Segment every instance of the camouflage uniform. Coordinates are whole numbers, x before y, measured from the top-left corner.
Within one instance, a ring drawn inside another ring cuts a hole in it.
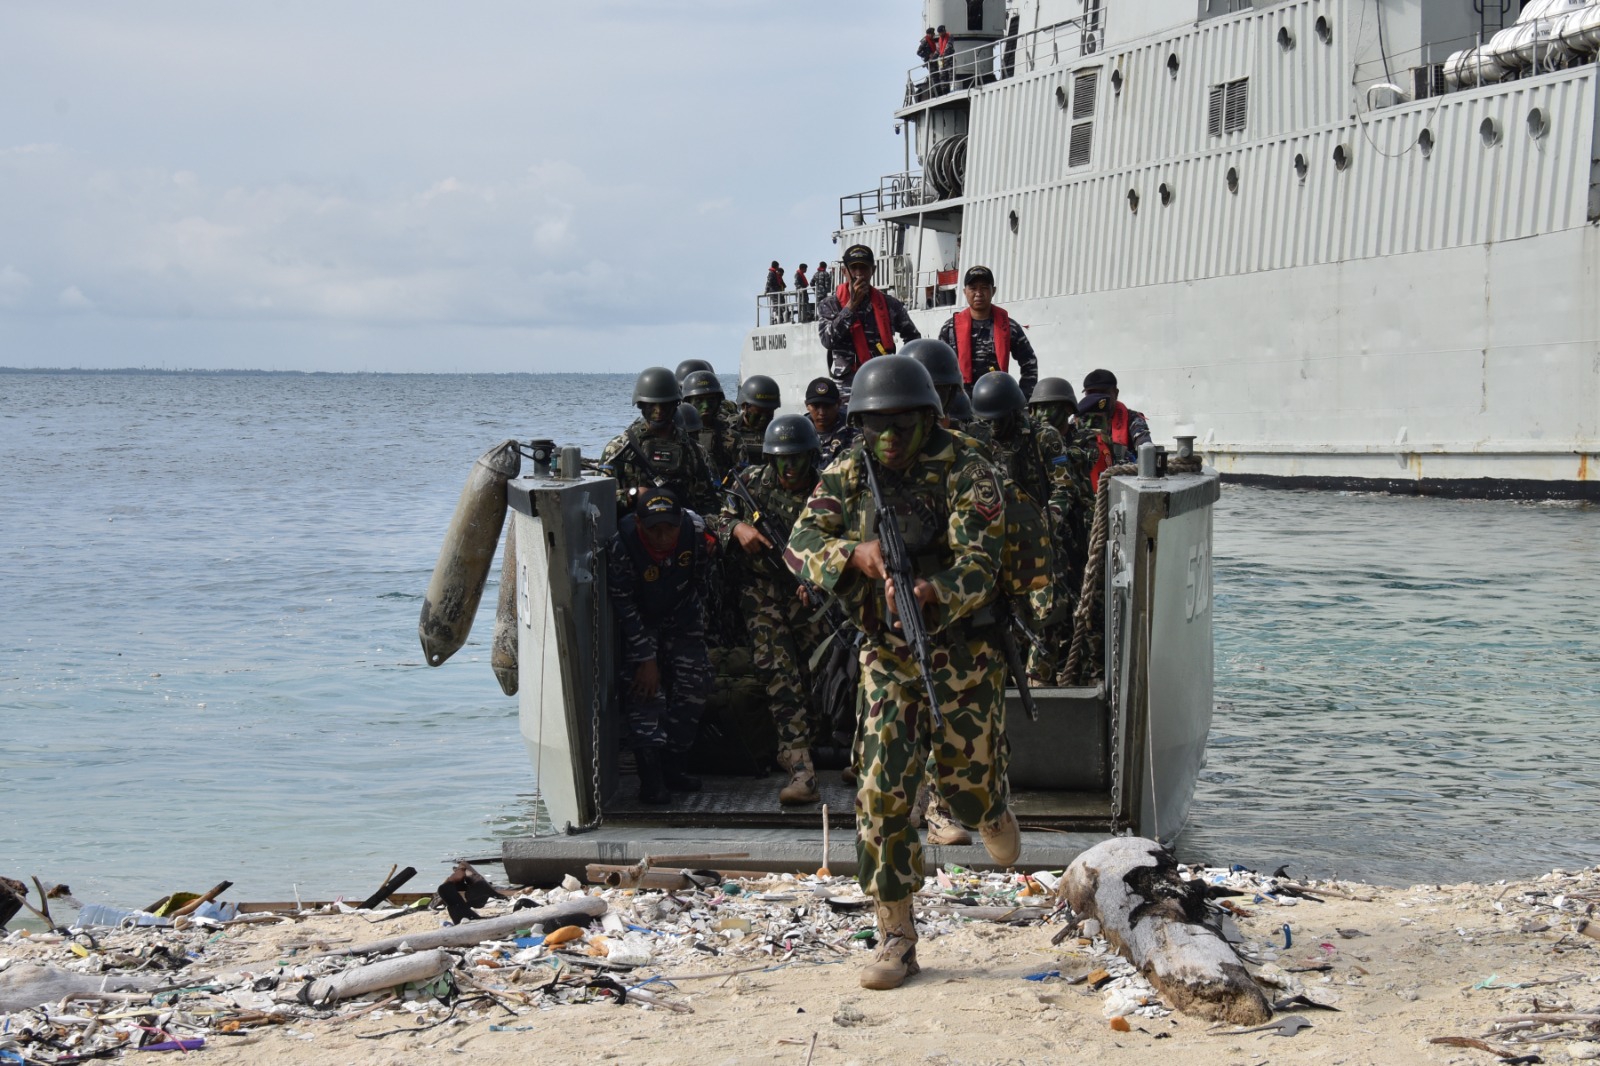
[[[740,456],[740,442],[735,429],[740,416],[737,406],[731,401],[724,399],[720,404],[714,421],[704,423],[704,427],[695,437],[705,453],[712,475],[719,486],[730,473],[738,468]]]
[[[820,468],[825,468],[850,448],[859,435],[855,427],[840,419],[834,430],[820,436]]]
[[[760,554],[746,554],[732,538],[732,528],[747,520],[742,503],[730,495],[724,509],[710,521],[727,559],[742,572],[738,583],[740,604],[754,650],[754,664],[763,679],[777,733],[779,752],[804,750],[810,747],[808,664],[811,652],[823,639],[822,627],[814,620],[818,607],[803,603],[798,595],[799,583],[774,552],[763,549]],[[751,466],[738,475],[766,516],[779,528],[787,532],[807,500],[805,495],[788,492],[780,485],[773,466]]]
[[[1011,318],[1009,331],[1010,355],[1017,365],[1019,372],[1019,384],[1025,397],[1031,397],[1038,378],[1038,360],[1024,329],[1015,318]],[[970,393],[972,383],[985,373],[999,369],[993,338],[993,319],[979,319],[973,316],[971,333],[972,377],[967,386]],[[940,329],[939,338],[954,350],[957,346],[955,319],[953,315]]]
[[[765,427],[759,430],[751,428],[747,425],[741,413],[733,424],[733,435],[737,443],[737,461],[732,469],[739,470],[765,463],[763,448]]]
[[[601,468],[617,480],[618,506],[624,512],[633,507],[633,493],[659,484],[672,488],[684,506],[703,514],[714,513],[719,507],[715,482],[705,453],[686,430],[674,426],[670,435],[663,437],[650,436],[646,422],[641,417],[605,446],[600,461]]]
[[[692,513],[684,512],[677,544],[665,559],[656,560],[640,540],[635,515],[624,516],[608,547],[608,593],[622,639],[622,661],[627,668],[621,681],[625,712],[625,744],[630,748],[662,750],[672,754],[685,754],[693,745],[713,678],[705,641],[704,604],[713,568],[704,520]],[[661,674],[661,686],[655,696],[641,700],[630,692],[633,667],[655,658]]]
[[[880,484],[901,517],[902,531],[920,576],[934,586],[935,598],[925,611],[944,729],[934,731],[920,674],[907,645],[887,628],[883,586],[846,567],[855,546],[874,537],[871,494],[865,482],[863,448],[859,443],[824,472],[793,529],[785,562],[802,579],[839,595],[852,619],[865,634],[861,658],[864,709],[854,762],[861,781],[857,801],[859,883],[882,904],[909,898],[924,882],[921,842],[910,821],[912,804],[931,757],[938,768],[938,788],[957,818],[971,825],[997,824],[1007,810],[1006,749],[1004,736],[1003,657],[990,647],[994,632],[990,605],[1000,569],[1005,531],[1002,491],[992,466],[964,439],[937,427],[906,472],[880,471]]]

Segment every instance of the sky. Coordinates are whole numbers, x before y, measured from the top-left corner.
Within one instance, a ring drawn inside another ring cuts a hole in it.
[[[439,3],[173,0],[157,4],[6,0],[0,18],[0,366],[218,368],[349,371],[629,371],[697,356],[734,369],[770,261],[813,263],[831,252],[840,195],[872,186],[904,164],[893,118],[920,31],[916,0],[612,0]]]

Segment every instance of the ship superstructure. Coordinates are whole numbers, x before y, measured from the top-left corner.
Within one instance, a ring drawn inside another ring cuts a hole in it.
[[[950,28],[947,57],[910,70],[897,114],[919,165],[842,199],[837,244],[867,243],[879,253],[879,283],[903,299],[928,335],[960,304],[959,273],[977,263],[996,271],[999,300],[1029,329],[1044,372],[1078,381],[1094,366],[1115,369],[1126,401],[1147,413],[1157,437],[1194,433],[1209,462],[1240,480],[1477,495],[1600,496],[1600,260],[1596,53],[1600,48],[1600,3],[1543,0],[1081,0],[926,0],[923,24]],[[773,375],[789,398],[827,369],[809,303],[763,297],[741,370]]]

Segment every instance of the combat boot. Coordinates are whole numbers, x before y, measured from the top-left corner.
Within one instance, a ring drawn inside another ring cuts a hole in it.
[[[877,902],[876,908],[880,943],[873,961],[861,972],[860,983],[863,988],[874,990],[886,990],[899,987],[907,978],[921,971],[916,958],[917,932],[915,925],[912,896],[890,903]]]
[[[968,830],[957,822],[948,814],[940,803],[936,800],[929,804],[924,816],[927,829],[926,840],[929,845],[954,846],[971,845],[972,838]]]
[[[663,782],[669,791],[684,792],[700,792],[704,786],[701,780],[684,772],[679,764],[678,760],[688,758],[687,752],[680,754],[670,754],[663,760],[662,767]]]
[[[1012,866],[1020,856],[1021,848],[1020,829],[1013,813],[1008,809],[1002,817],[994,822],[980,826],[980,831],[985,847],[995,863],[1002,866]]]
[[[655,806],[668,805],[671,801],[671,795],[664,781],[660,751],[641,749],[635,755],[640,782],[639,801],[644,804]]]
[[[778,756],[779,765],[789,774],[789,780],[780,791],[779,798],[781,804],[806,804],[819,802],[821,798],[816,785],[816,776],[809,749],[781,751]]]

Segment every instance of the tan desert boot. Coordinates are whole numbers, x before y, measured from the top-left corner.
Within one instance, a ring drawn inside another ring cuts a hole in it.
[[[967,829],[954,820],[939,801],[935,800],[926,808],[925,821],[927,827],[926,842],[930,845],[957,846],[971,845],[973,839]]]
[[[874,959],[861,973],[860,983],[863,988],[874,990],[887,990],[899,987],[907,977],[921,972],[916,957],[917,933],[914,918],[912,897],[889,903],[877,903],[876,908],[880,943]]]
[[[980,831],[985,847],[996,864],[1003,866],[1012,866],[1020,856],[1021,848],[1020,829],[1013,813],[1008,809],[1001,818],[994,822],[980,826]]]
[[[781,804],[806,804],[820,802],[820,795],[816,786],[816,777],[809,749],[780,752],[778,758],[780,765],[789,775],[789,780],[780,791],[779,798]]]

